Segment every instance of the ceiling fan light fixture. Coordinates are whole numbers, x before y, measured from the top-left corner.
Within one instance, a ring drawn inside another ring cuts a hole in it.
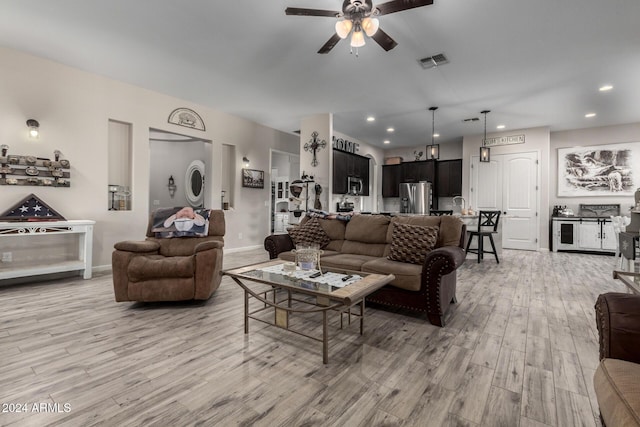
[[[348,36],[350,32],[353,27],[353,24],[351,20],[345,19],[346,20],[337,21],[335,27],[336,32],[338,36],[342,39],[344,39]]]
[[[351,44],[350,42],[351,47],[359,48],[365,45],[365,40],[363,31],[361,29],[357,29],[359,30],[353,32],[351,38]]]
[[[368,17],[362,20],[362,28],[367,36],[371,37],[378,31],[379,27],[379,20],[376,18],[372,18]]]

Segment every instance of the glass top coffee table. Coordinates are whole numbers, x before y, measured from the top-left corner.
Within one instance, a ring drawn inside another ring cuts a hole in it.
[[[298,266],[295,271],[285,271],[286,262],[281,260],[274,260],[223,271],[222,274],[230,276],[244,291],[244,334],[249,332],[249,318],[271,325],[279,327],[323,343],[323,363],[328,363],[328,326],[327,315],[330,310],[340,311],[340,327],[343,327],[342,319],[345,312],[350,322],[352,315],[360,319],[360,334],[364,334],[365,297],[395,279],[395,275],[384,275],[333,269],[322,269],[323,274],[316,277],[310,277],[317,274],[319,270],[300,270]],[[322,313],[322,338],[315,337],[303,331],[289,327],[289,317],[295,313],[315,313]],[[269,321],[257,315],[267,310],[273,310],[273,320]],[[250,306],[250,299],[261,301],[257,308]],[[360,306],[358,312],[352,312],[351,307]],[[306,298],[297,298],[295,294],[305,294]],[[301,303],[293,307],[293,302]]]

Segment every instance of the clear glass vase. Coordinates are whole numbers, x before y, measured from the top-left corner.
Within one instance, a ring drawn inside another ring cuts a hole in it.
[[[302,270],[313,270],[319,267],[320,254],[321,255],[323,251],[320,249],[318,244],[299,244],[301,245],[296,245],[296,249],[292,251],[296,257],[296,263],[300,268]]]

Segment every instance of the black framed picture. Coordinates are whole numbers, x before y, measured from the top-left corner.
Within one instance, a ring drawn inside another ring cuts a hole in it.
[[[264,188],[264,171],[260,170],[246,169],[242,169],[242,186],[252,188]]]

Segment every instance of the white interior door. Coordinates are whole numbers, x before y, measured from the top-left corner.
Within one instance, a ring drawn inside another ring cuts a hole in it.
[[[470,189],[471,195],[469,207],[476,211],[483,210],[502,210],[502,199],[503,197],[502,184],[503,167],[502,160],[493,155],[490,162],[480,162],[478,156],[473,156],[471,164],[472,185]]]
[[[471,205],[474,210],[499,210],[503,213],[499,220],[502,224],[502,247],[512,249],[536,250],[538,246],[537,238],[539,231],[537,208],[538,204],[538,152],[501,155],[492,155],[490,163],[480,162],[477,156],[472,157],[471,166]]]
[[[531,250],[536,250],[538,246],[537,236],[538,232],[538,218],[537,209],[538,199],[537,152],[502,155],[503,169],[503,212],[504,216],[503,225],[502,243],[504,248]]]

